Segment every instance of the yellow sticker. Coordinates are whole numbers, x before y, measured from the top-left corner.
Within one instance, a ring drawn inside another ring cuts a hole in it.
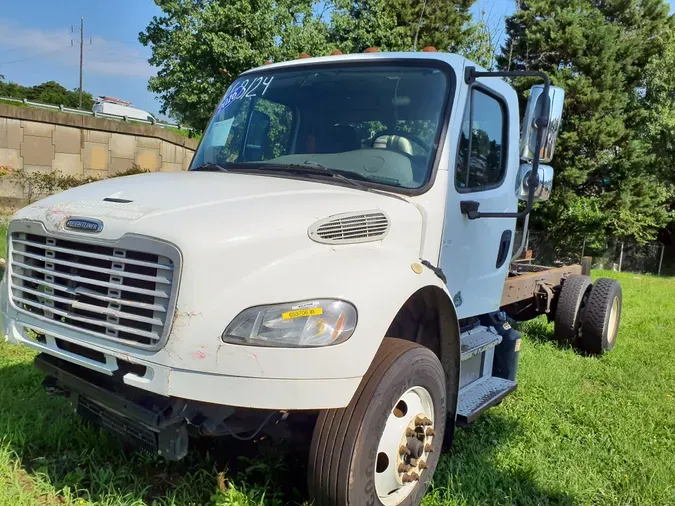
[[[287,319],[292,319],[302,317],[306,317],[315,315],[319,315],[323,314],[323,308],[310,308],[308,309],[304,309],[291,311],[282,313],[282,318],[286,320]]]

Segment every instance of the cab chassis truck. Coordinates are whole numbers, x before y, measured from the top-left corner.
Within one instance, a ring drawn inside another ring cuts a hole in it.
[[[621,288],[613,279],[590,280],[578,265],[551,269],[513,261],[523,248],[514,242],[517,220],[523,217],[524,237],[533,203],[549,198],[554,170],[549,165],[561,121],[564,92],[540,72],[487,72],[460,56],[429,51],[414,53],[375,53],[309,58],[266,65],[237,77],[216,109],[188,171],[144,174],[100,181],[50,196],[15,213],[8,227],[8,259],[0,294],[5,339],[38,351],[34,364],[46,374],[44,385],[49,393],[67,395],[79,415],[149,451],[174,461],[186,456],[190,437],[236,436],[241,439],[289,426],[309,443],[308,488],[315,505],[418,505],[432,479],[441,451],[451,444],[456,424],[468,424],[515,389],[520,335],[508,322],[547,314],[555,323],[555,338],[595,355],[613,348],[621,315]],[[518,97],[504,77],[538,78],[520,122]],[[310,417],[312,430],[293,421]]]

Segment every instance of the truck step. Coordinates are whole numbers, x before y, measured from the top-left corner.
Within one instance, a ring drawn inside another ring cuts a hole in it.
[[[472,422],[485,411],[491,407],[497,404],[509,394],[516,389],[518,383],[508,380],[495,377],[491,377],[487,379],[468,386],[460,391],[459,395],[457,415],[457,425],[464,426]]]
[[[502,338],[501,336],[491,331],[485,327],[479,327],[461,335],[460,344],[461,342],[461,360],[464,361],[497,345],[501,342]]]

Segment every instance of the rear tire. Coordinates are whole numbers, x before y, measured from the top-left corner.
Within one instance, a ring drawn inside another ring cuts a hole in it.
[[[622,300],[622,290],[620,284],[615,280],[602,278],[597,280],[594,284],[587,301],[584,318],[578,343],[578,349],[590,354],[598,355],[611,350],[614,346],[620,321]]]
[[[554,337],[558,342],[566,344],[574,342],[578,336],[584,309],[588,294],[592,286],[592,282],[590,276],[578,275],[570,275],[563,283],[557,304],[555,315],[555,326]]]
[[[446,421],[446,400],[444,371],[436,355],[427,348],[411,342],[398,339],[385,338],[372,363],[347,408],[321,411],[317,421],[310,450],[308,472],[308,487],[315,506],[394,506],[415,506],[419,505],[433,476],[442,447]],[[425,416],[433,425],[417,424]],[[401,446],[412,454],[400,456]],[[401,466],[413,466],[403,472],[398,472]],[[404,475],[413,481],[403,481]],[[419,467],[422,461],[426,467]]]

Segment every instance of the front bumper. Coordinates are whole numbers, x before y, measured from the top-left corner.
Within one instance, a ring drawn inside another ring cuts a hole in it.
[[[179,460],[187,454],[188,446],[188,435],[187,424],[182,414],[188,404],[186,400],[164,398],[122,385],[86,369],[48,355],[40,354],[35,359],[35,366],[48,375],[43,385],[50,393],[61,392],[68,396],[77,414],[98,426],[109,431],[140,449],[163,456],[169,460]]]
[[[361,378],[319,379],[288,379],[247,377],[216,374],[186,369],[175,368],[153,362],[151,353],[144,357],[105,347],[71,337],[53,325],[46,325],[42,321],[31,322],[28,316],[8,314],[3,300],[3,334],[9,342],[26,346],[51,356],[108,376],[120,376],[124,384],[166,397],[174,397],[236,407],[281,410],[311,410],[343,407],[347,405],[358,386]]]

